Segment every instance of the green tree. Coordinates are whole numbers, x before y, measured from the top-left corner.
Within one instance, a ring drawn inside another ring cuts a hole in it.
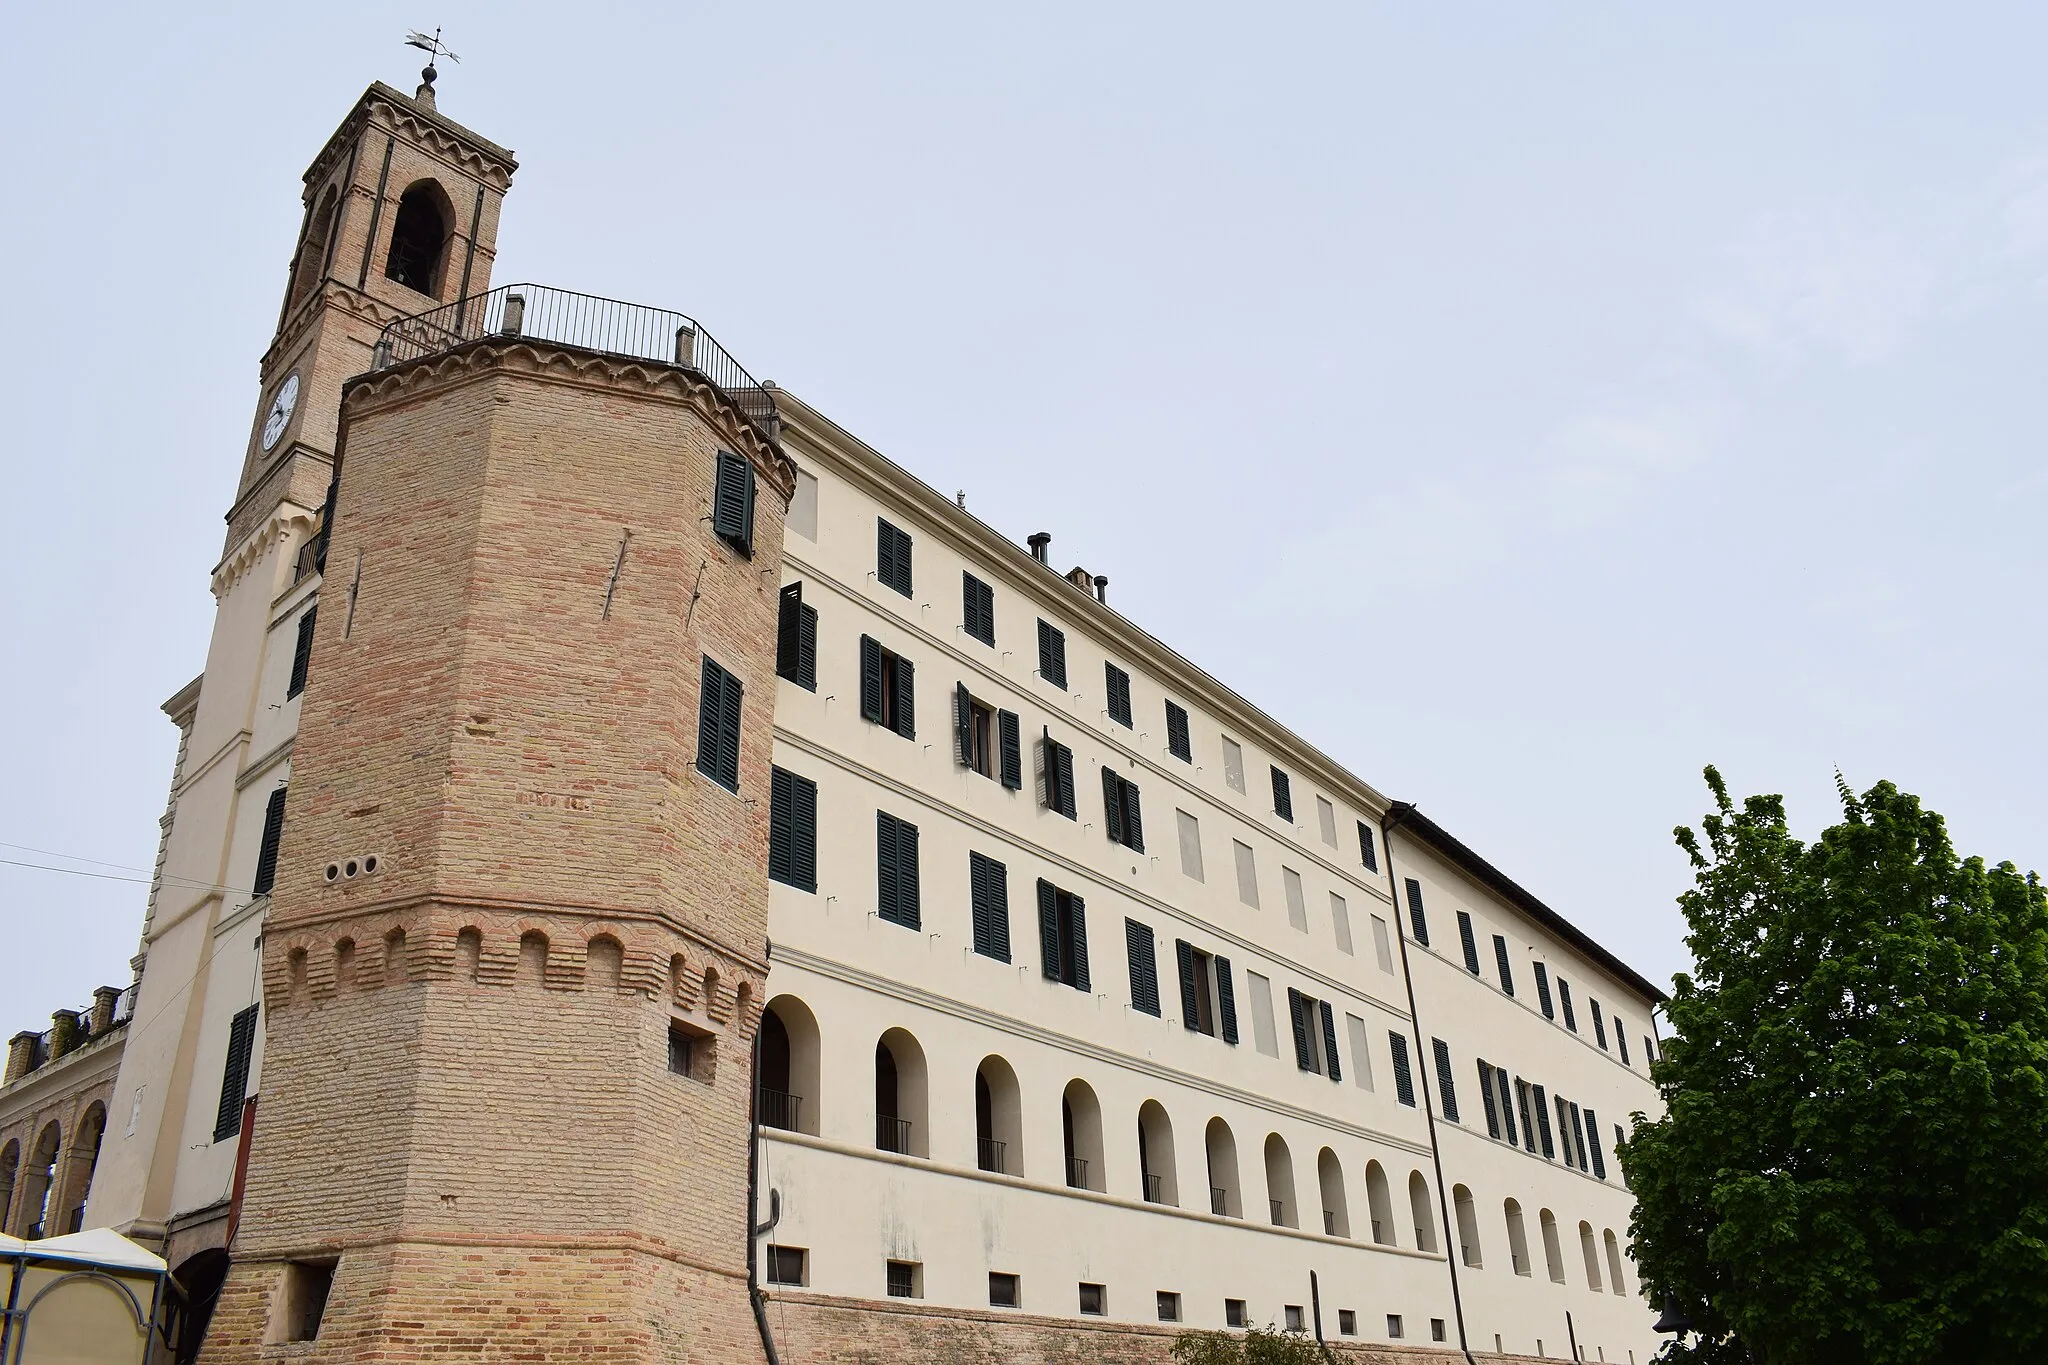
[[[1673,1033],[1653,1071],[1667,1114],[1638,1127],[1619,1155],[1638,1202],[1631,1230],[1644,1286],[1655,1302],[1669,1292],[1700,1333],[1663,1353],[1671,1361],[1807,1364],[2048,1361],[2048,899],[2035,875],[1956,856],[1941,817],[1887,782],[1858,797],[1837,777],[1844,818],[1807,845],[1789,833],[1780,796],[1752,796],[1736,809],[1718,772],[1706,769],[1716,810],[1675,835],[1696,868],[1696,886],[1681,897],[1697,971],[1677,977],[1668,1013]]]
[[[1270,1325],[1265,1328],[1253,1328],[1241,1338],[1226,1332],[1208,1331],[1186,1332],[1175,1339],[1171,1354],[1178,1365],[1325,1365],[1324,1358],[1315,1341],[1299,1333],[1280,1332]]]

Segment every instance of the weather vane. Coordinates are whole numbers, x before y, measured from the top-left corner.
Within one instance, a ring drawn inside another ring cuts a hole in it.
[[[429,64],[422,70],[422,78],[427,86],[431,87],[438,74],[434,64],[437,59],[445,57],[449,61],[459,63],[459,57],[441,42],[441,29],[438,25],[431,37],[419,31],[409,31],[404,41],[408,45],[429,52]]]

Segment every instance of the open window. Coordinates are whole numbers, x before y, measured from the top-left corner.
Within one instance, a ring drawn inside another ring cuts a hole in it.
[[[1020,789],[1022,776],[1020,717],[1016,713],[998,709],[973,697],[964,683],[956,684],[954,706],[956,760],[960,765],[1009,789]]]
[[[385,268],[386,277],[420,294],[439,297],[445,257],[452,232],[453,206],[439,184],[430,179],[413,183],[400,198]]]

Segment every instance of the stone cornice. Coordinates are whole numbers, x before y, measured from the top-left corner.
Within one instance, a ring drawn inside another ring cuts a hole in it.
[[[222,597],[256,564],[273,548],[287,538],[292,531],[302,527],[310,533],[317,524],[317,510],[282,501],[261,526],[250,534],[215,567],[212,576],[211,589],[216,598]]]

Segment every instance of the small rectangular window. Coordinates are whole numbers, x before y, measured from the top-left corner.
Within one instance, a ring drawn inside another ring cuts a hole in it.
[[[1474,976],[1480,975],[1481,969],[1473,922],[1468,912],[1459,909],[1456,913],[1459,927],[1460,937],[1466,969]]]
[[[1165,711],[1168,739],[1168,750],[1171,755],[1185,762],[1192,762],[1191,742],[1188,712],[1170,699],[1165,702]]]
[[[1295,930],[1306,933],[1308,929],[1305,905],[1305,895],[1302,880],[1297,870],[1283,866],[1283,887],[1289,922]]]
[[[1503,935],[1493,935],[1493,943],[1499,982],[1503,993],[1511,997],[1515,995],[1515,988],[1507,943]]]
[[[1205,881],[1198,820],[1195,816],[1183,810],[1176,810],[1181,866],[1184,874],[1198,882]]]
[[[1386,919],[1374,914],[1371,919],[1373,937],[1377,964],[1382,971],[1392,974],[1395,970],[1391,946],[1391,938]]]
[[[1136,785],[1105,766],[1102,770],[1106,833],[1110,840],[1138,852],[1144,852],[1143,830],[1139,794]]]
[[[1103,1284],[1083,1282],[1079,1284],[1079,1310],[1082,1315],[1100,1316],[1106,1314],[1106,1293]]]
[[[1375,1089],[1367,1038],[1367,1027],[1363,1019],[1347,1013],[1345,1017],[1348,1037],[1351,1046],[1354,1084],[1359,1088],[1370,1091]]]
[[[1239,895],[1241,902],[1254,909],[1259,908],[1259,902],[1254,852],[1249,846],[1237,841],[1233,841]]]
[[[1291,795],[1291,782],[1289,775],[1276,766],[1270,766],[1274,813],[1291,823],[1294,819]]]
[[[1077,818],[1075,800],[1072,750],[1050,738],[1049,730],[1044,733],[1041,749],[1041,801],[1046,808],[1071,820]]]
[[[253,1004],[236,1013],[231,1020],[213,1141],[217,1143],[240,1133],[259,1015],[260,1005]]]
[[[694,1038],[672,1023],[668,1035],[668,1070],[673,1074],[686,1076],[690,1074]]]
[[[715,480],[713,494],[713,528],[716,535],[729,543],[744,557],[751,558],[756,482],[752,463],[743,456],[720,450],[716,456]]]
[[[963,572],[963,632],[970,637],[992,647],[996,642],[992,587],[972,574]]]
[[[1157,1291],[1156,1298],[1158,1320],[1164,1322],[1181,1322],[1181,1298],[1177,1292],[1167,1291]]]
[[[739,679],[706,655],[702,660],[697,769],[713,781],[733,792],[738,793],[742,704],[742,685]]]
[[[976,852],[970,852],[970,885],[974,952],[1006,963],[1011,961],[1011,952],[1006,865]]]
[[[1378,869],[1374,838],[1371,828],[1361,820],[1357,825],[1362,863],[1367,870],[1377,873]]]
[[[815,543],[817,536],[818,494],[818,480],[814,475],[799,469],[796,474],[795,489],[788,512],[786,525],[789,532]]]
[[[1316,799],[1320,837],[1326,845],[1333,848],[1337,846],[1336,814],[1334,805],[1326,798],[1318,795]]]
[[[1357,1332],[1356,1311],[1349,1309],[1340,1309],[1338,1313],[1338,1322],[1340,1335],[1355,1336]]]
[[[1397,1100],[1404,1106],[1417,1107],[1409,1059],[1408,1039],[1398,1031],[1390,1031],[1389,1035]]]
[[[1132,1009],[1156,1017],[1162,1016],[1158,980],[1155,935],[1149,927],[1126,918],[1127,964]]]
[[[1438,1095],[1440,1112],[1447,1121],[1454,1123],[1461,1122],[1456,1095],[1450,1052],[1447,1044],[1441,1038],[1432,1038],[1432,1046],[1439,1091]]]
[[[1129,674],[1114,664],[1105,661],[1105,673],[1108,718],[1127,728],[1133,727],[1133,721]]]
[[[860,642],[860,701],[863,718],[907,739],[915,739],[915,705],[914,668],[911,661],[885,648],[875,638],[863,635]]]
[[[886,1263],[886,1292],[889,1297],[910,1299],[921,1298],[921,1263],[891,1260]]]
[[[1346,900],[1333,890],[1329,896],[1334,938],[1337,948],[1348,956],[1354,953],[1354,948]]]
[[[1305,1320],[1303,1307],[1299,1305],[1283,1305],[1283,1320],[1286,1331],[1296,1333],[1305,1332]]]
[[[1225,1312],[1226,1326],[1237,1329],[1246,1328],[1248,1319],[1246,1303],[1243,1299],[1225,1298]]]
[[[306,686],[317,613],[317,603],[307,609],[298,620],[296,638],[286,696],[287,701],[301,694]]]
[[[1398,1314],[1388,1314],[1386,1318],[1387,1326],[1387,1336],[1392,1339],[1401,1339],[1403,1335],[1403,1323],[1402,1316]]]
[[[1044,978],[1086,993],[1091,991],[1084,899],[1041,879],[1037,883],[1042,971]]]
[[[806,1283],[807,1250],[803,1248],[770,1245],[767,1249],[767,1280],[768,1284],[798,1287]]]
[[[1066,654],[1064,633],[1041,618],[1037,624],[1038,635],[1039,673],[1045,680],[1064,691],[1067,686]]]
[[[878,810],[877,820],[878,916],[885,920],[913,930],[921,929],[921,915],[919,875],[919,834],[917,826]]]
[[[770,837],[768,871],[770,878],[809,893],[816,893],[816,843],[817,787],[814,781],[777,767],[771,769]]]
[[[816,609],[803,602],[801,581],[783,586],[779,599],[776,668],[778,676],[810,691],[816,691]]]
[[[1243,751],[1240,745],[1228,736],[1223,736],[1221,741],[1224,759],[1224,775],[1228,786],[1242,795],[1246,792]]]
[[[1251,998],[1255,1046],[1257,1051],[1270,1057],[1279,1057],[1275,1027],[1273,998],[1269,979],[1259,973],[1247,971],[1246,975]]]
[[[1007,1308],[1018,1308],[1020,1301],[1020,1292],[1019,1276],[1013,1273],[989,1272],[989,1302],[992,1307]]]
[[[1427,947],[1430,943],[1421,887],[1416,879],[1405,879],[1405,886],[1411,921],[1411,933],[1415,942]]]
[[[1441,1342],[1446,1340],[1446,1320],[1441,1318],[1434,1318],[1430,1319],[1431,1327],[1431,1340]]]
[[[716,1040],[710,1033],[678,1020],[671,1020],[668,1032],[668,1071],[708,1085],[715,1083]]]
[[[267,798],[254,875],[251,886],[254,896],[270,895],[274,885],[285,813],[287,787],[279,786],[272,791]]]
[[[912,541],[908,534],[885,520],[878,518],[877,578],[880,583],[907,597],[912,596]]]

